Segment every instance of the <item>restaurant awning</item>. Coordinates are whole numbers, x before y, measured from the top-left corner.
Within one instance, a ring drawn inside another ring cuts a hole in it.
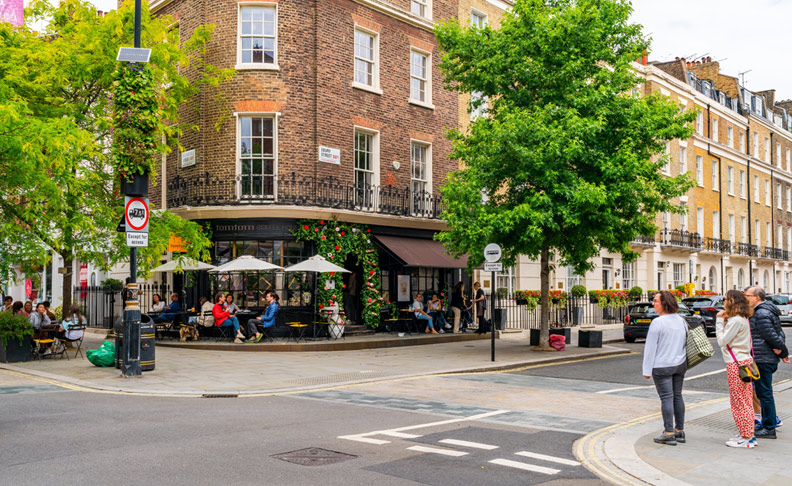
[[[467,255],[459,259],[455,259],[446,253],[445,249],[441,243],[433,240],[408,238],[385,236],[374,236],[382,245],[407,266],[437,268],[466,268],[467,264]]]

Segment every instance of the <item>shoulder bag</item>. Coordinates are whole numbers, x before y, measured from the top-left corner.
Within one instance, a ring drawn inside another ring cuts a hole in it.
[[[686,353],[687,369],[692,368],[714,355],[714,349],[707,337],[703,326],[699,326],[688,329],[686,341]]]

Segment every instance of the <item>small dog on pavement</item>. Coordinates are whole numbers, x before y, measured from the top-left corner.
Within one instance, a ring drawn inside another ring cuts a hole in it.
[[[193,327],[180,327],[180,341],[185,343],[188,337],[192,337],[192,341],[197,341],[199,336],[197,328]]]

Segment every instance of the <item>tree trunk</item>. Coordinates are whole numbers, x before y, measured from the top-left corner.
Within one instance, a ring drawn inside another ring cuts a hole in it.
[[[549,280],[550,268],[549,264],[550,250],[548,246],[541,249],[540,264],[540,281],[541,293],[540,304],[541,308],[539,349],[544,349],[549,348]]]
[[[68,310],[72,303],[73,285],[73,256],[70,254],[64,258],[64,267],[66,272],[63,276],[63,294],[62,315],[64,316],[68,315]]]

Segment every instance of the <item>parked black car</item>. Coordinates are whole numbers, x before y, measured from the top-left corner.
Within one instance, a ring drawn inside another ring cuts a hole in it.
[[[637,339],[645,339],[652,321],[660,315],[655,312],[651,302],[640,302],[630,306],[628,315],[624,318],[624,338],[626,342],[633,343]],[[686,320],[690,328],[692,328],[704,325],[704,319],[699,315],[693,314],[684,303],[679,303],[679,309],[678,313]]]
[[[693,314],[701,316],[704,320],[705,330],[708,336],[715,335],[716,316],[718,312],[724,310],[724,296],[699,296],[695,297],[687,297],[681,301],[690,309]]]

